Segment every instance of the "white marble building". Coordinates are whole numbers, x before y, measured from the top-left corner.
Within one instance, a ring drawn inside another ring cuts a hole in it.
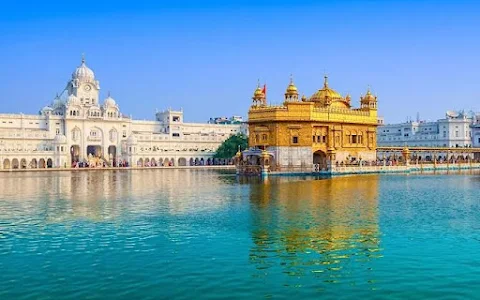
[[[82,59],[81,65],[75,70],[62,93],[56,96],[51,105],[46,106],[36,115],[12,114],[0,114],[0,169],[23,168],[67,168],[79,162],[86,162],[97,165],[116,165],[121,162],[127,162],[131,166],[158,165],[176,165],[180,166],[211,163],[215,152],[221,143],[231,135],[246,131],[246,124],[213,124],[185,123],[182,109],[178,111],[168,110],[156,113],[156,119],[151,121],[134,120],[121,113],[119,106],[110,95],[102,102],[99,97],[100,85],[93,72]]]
[[[472,129],[471,127],[474,122],[475,116],[461,112],[456,112],[448,111],[443,119],[440,119],[434,122],[414,121],[396,124],[386,124],[382,125],[377,128],[377,147],[388,146],[392,146],[429,147],[461,147],[472,147]]]

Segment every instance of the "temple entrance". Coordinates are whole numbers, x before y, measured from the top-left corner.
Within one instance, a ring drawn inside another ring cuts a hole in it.
[[[39,168],[46,168],[46,164],[45,159],[41,158],[39,161]]]
[[[26,159],[22,158],[24,159],[21,159],[20,164],[20,168],[23,169],[27,169],[27,163]]]
[[[47,168],[52,168],[53,166],[53,161],[50,157],[47,161],[46,166],[47,164]]]
[[[78,162],[79,162],[80,154],[80,146],[76,145],[74,145],[70,147],[71,161],[72,164]]]
[[[108,158],[110,165],[115,166],[117,166],[116,157],[117,153],[116,152],[116,146],[112,145],[108,147]]]
[[[10,169],[11,167],[10,160],[8,159],[4,159],[3,164],[3,168],[6,169]]]
[[[94,145],[90,145],[88,146],[87,147],[87,155],[88,157],[93,156],[91,157],[101,158],[102,156],[102,150],[101,146]]]
[[[327,157],[324,151],[319,150],[313,153],[313,164],[316,165],[318,164],[319,168],[318,169],[319,171],[328,169],[327,168]]]

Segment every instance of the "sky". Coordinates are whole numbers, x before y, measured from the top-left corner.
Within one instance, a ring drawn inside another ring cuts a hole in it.
[[[186,121],[205,122],[211,117],[238,115],[246,117],[257,81],[267,85],[269,103],[281,104],[291,73],[301,94],[309,96],[322,87],[325,73],[329,78],[329,86],[344,95],[350,93],[354,106],[359,106],[359,97],[366,92],[368,85],[378,97],[379,114],[389,123],[403,122],[418,115],[427,121],[442,118],[447,110],[480,110],[480,17],[480,4],[473,1],[305,1],[301,0],[251,1],[109,1],[17,1],[4,2],[0,11],[0,80],[0,113],[16,113],[35,114],[65,88],[71,74],[80,63],[82,54],[100,82],[102,100],[110,91],[124,113],[138,119],[153,119],[156,110],[183,108]]]

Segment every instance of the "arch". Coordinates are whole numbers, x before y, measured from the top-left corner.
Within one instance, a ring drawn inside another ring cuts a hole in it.
[[[19,167],[19,163],[18,159],[14,158],[12,161],[12,168],[14,169],[18,169]]]
[[[39,168],[46,168],[46,164],[45,159],[41,158],[39,161]]]
[[[157,166],[157,162],[156,162],[155,158],[151,158],[151,165],[155,167]]]
[[[159,166],[163,166],[163,162],[164,164],[163,159],[164,158],[159,158],[158,160],[158,164]]]
[[[200,161],[200,165],[203,165],[201,166],[205,165],[205,163],[204,158],[201,158]]]
[[[38,164],[37,159],[33,158],[30,163],[30,168],[37,168],[38,166]]]
[[[178,166],[186,166],[187,164],[187,160],[184,158],[182,157],[178,159]]]
[[[24,158],[23,157],[20,161],[20,168],[23,169],[27,169],[27,160]]]
[[[73,145],[70,147],[71,161],[72,164],[79,161],[80,153],[80,146],[78,145]]]
[[[195,158],[194,163],[195,166],[198,166],[200,163],[199,159],[197,158]]]
[[[3,169],[9,169],[11,168],[11,164],[9,159],[4,159],[3,164]]]
[[[175,166],[175,162],[174,158],[171,158],[169,162],[169,166]]]
[[[190,158],[189,163],[190,166],[193,166],[195,163],[193,158]]]
[[[206,164],[208,165],[212,165],[213,163],[211,158],[208,158]]]
[[[53,166],[53,160],[50,158],[49,157],[46,164],[47,168],[52,168]]]
[[[321,150],[319,150],[313,153],[313,164],[316,165],[318,164],[318,169],[319,171],[328,169],[327,168],[327,158],[326,153]]]
[[[149,167],[150,165],[150,159],[149,158],[145,158],[144,162],[144,166]]]
[[[143,167],[144,166],[144,162],[142,158],[140,158],[137,162],[137,167]]]

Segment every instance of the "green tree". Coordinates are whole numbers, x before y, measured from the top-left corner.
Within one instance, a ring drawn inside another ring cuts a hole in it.
[[[245,150],[248,146],[248,139],[246,135],[240,133],[240,134],[230,136],[230,137],[223,142],[217,150],[215,156],[214,154],[214,158],[230,159],[230,158],[234,157],[238,150],[239,146],[241,150]]]

